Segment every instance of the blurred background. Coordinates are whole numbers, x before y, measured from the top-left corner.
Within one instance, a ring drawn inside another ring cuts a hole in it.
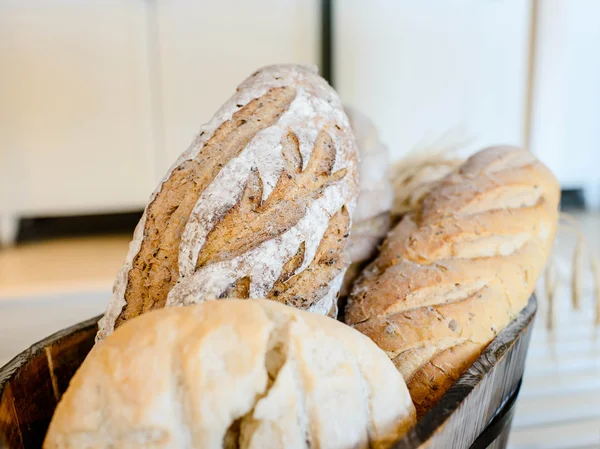
[[[238,83],[262,65],[291,62],[317,64],[345,102],[372,118],[395,161],[410,152],[437,145],[459,146],[466,154],[491,144],[509,143],[528,147],[556,173],[563,189],[563,210],[572,210],[589,254],[600,254],[600,121],[600,0],[219,0],[0,0],[0,301],[0,365],[28,345],[51,332],[104,311],[114,276],[125,256],[130,235],[151,192],[176,157],[189,146],[197,130],[233,92]],[[585,268],[582,311],[570,309],[568,287],[572,277],[572,252],[577,232],[561,232],[555,260],[558,291],[554,330],[549,332],[542,319],[532,347],[531,377],[526,381],[511,443],[514,448],[600,448],[600,353],[593,325],[594,305],[592,274]],[[581,334],[550,343],[551,337],[575,328]]]

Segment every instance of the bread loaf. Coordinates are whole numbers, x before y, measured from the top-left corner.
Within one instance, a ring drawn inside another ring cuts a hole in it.
[[[360,223],[366,220],[389,212],[392,206],[394,194],[389,175],[390,162],[388,148],[380,139],[377,130],[371,120],[356,109],[346,107],[345,110],[354,134],[360,161],[359,168],[360,189],[357,206],[353,219],[353,223]]]
[[[347,249],[352,263],[344,278],[341,292],[342,296],[348,295],[350,286],[365,263],[373,258],[380,243],[390,228],[391,222],[390,213],[393,201],[393,189],[388,174],[390,162],[387,147],[380,141],[376,128],[366,116],[355,109],[345,107],[355,137],[360,161],[359,165],[360,183],[357,205],[353,218],[353,223]]]
[[[386,352],[405,378],[419,415],[427,411],[474,360],[499,331],[505,327],[525,306],[552,247],[558,219],[559,186],[551,172],[527,151],[510,147],[498,147],[484,150],[474,155],[454,173],[439,181],[420,202],[417,209],[407,214],[386,238],[379,256],[363,273],[353,288],[345,314],[346,322],[370,337]]]
[[[44,443],[44,449],[117,448],[257,448],[387,448],[414,423],[415,412],[403,379],[383,352],[365,336],[338,321],[268,301],[221,300],[204,302],[198,305],[157,310],[132,320],[94,347],[72,379],[55,412]]]
[[[438,181],[457,169],[465,161],[454,155],[446,154],[442,151],[427,150],[423,152],[408,156],[395,163],[391,170],[391,177],[393,185],[394,197],[392,212],[393,217],[400,217],[417,208],[421,199]]]
[[[262,68],[242,83],[235,94],[201,130],[189,149],[182,154],[155,191],[136,229],[127,259],[116,279],[110,304],[100,324],[98,339],[103,338],[128,319],[156,308],[193,303],[212,297],[265,298],[324,314],[336,308],[336,298],[349,261],[344,251],[357,194],[357,154],[350,126],[337,94],[310,66],[282,65]]]

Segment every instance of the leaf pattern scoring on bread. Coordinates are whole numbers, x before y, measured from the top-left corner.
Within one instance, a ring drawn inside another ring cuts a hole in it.
[[[292,65],[262,68],[241,84],[236,93],[201,130],[194,142],[173,166],[154,193],[135,232],[126,261],[116,279],[110,304],[100,326],[98,339],[102,339],[129,319],[156,308],[188,304],[215,298],[267,298],[323,314],[336,314],[336,300],[343,275],[349,263],[345,250],[357,195],[357,154],[351,129],[337,94],[311,67]]]

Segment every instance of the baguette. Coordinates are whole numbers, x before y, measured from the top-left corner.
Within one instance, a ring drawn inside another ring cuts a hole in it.
[[[496,147],[479,152],[470,158],[454,173],[441,180],[424,196],[416,210],[409,212],[389,234],[378,257],[363,273],[353,288],[345,313],[346,322],[370,337],[386,352],[405,378],[420,417],[431,408],[448,388],[477,357],[486,346],[525,306],[552,248],[558,220],[559,186],[551,172],[527,151],[511,147]]]
[[[383,352],[365,336],[338,321],[268,301],[207,301],[194,306],[157,310],[132,320],[94,347],[72,379],[56,410],[44,442],[44,449],[109,448],[257,448],[387,448],[415,423],[415,411],[403,379]]]
[[[280,65],[262,68],[242,83],[235,94],[201,130],[189,149],[183,153],[154,192],[136,229],[126,260],[115,281],[112,298],[99,327],[98,339],[102,339],[127,320],[156,308],[196,303],[207,298],[265,298],[324,314],[336,314],[336,300],[344,273],[349,263],[345,248],[357,195],[357,155],[352,132],[337,94],[310,66]]]
[[[351,262],[351,266],[347,271],[343,281],[341,292],[342,297],[349,293],[351,285],[364,265],[375,256],[377,248],[391,227],[391,218],[390,213],[392,206],[394,192],[388,175],[389,163],[388,149],[380,140],[375,126],[366,116],[355,109],[345,107],[355,137],[360,160],[359,169],[360,187],[348,247],[348,251]]]

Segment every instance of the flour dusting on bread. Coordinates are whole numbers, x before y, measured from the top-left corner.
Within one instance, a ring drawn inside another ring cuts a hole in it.
[[[116,279],[110,304],[100,324],[99,339],[103,338],[128,319],[155,308],[197,302],[209,298],[227,297],[232,291],[238,297],[248,298],[265,297],[320,312],[331,302],[330,293],[348,264],[345,247],[349,232],[341,232],[350,225],[358,190],[357,157],[353,134],[337,94],[317,73],[313,66],[281,65],[261,69],[242,83],[235,94],[200,131],[190,148],[181,155],[154,192],[137,228],[126,260]],[[318,285],[309,286],[307,276],[313,276]],[[342,223],[332,223],[332,217],[341,217]],[[328,252],[330,259],[315,256]],[[330,237],[333,232],[341,235],[334,240]]]

